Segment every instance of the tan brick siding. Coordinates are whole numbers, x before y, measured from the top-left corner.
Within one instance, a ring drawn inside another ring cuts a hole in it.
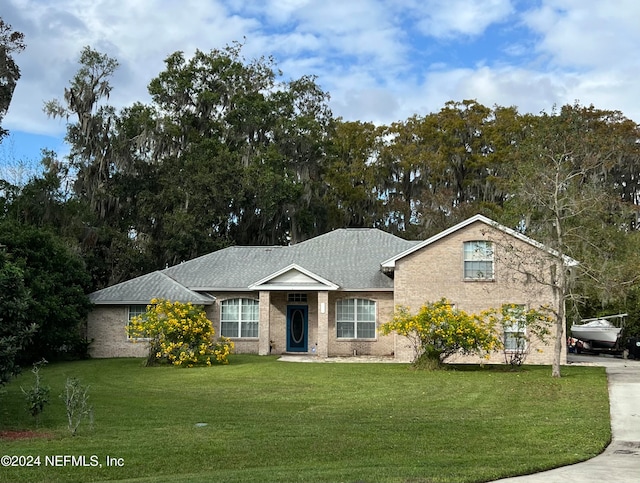
[[[89,315],[87,325],[87,336],[88,340],[92,341],[89,348],[90,357],[99,358],[124,357],[145,357],[148,352],[148,346],[146,342],[142,341],[134,342],[128,339],[126,332],[126,327],[128,323],[128,306],[97,306]]]
[[[471,313],[476,313],[489,308],[498,308],[505,303],[521,304],[531,308],[537,308],[542,305],[554,305],[553,291],[549,285],[537,282],[536,276],[549,280],[551,260],[547,253],[485,224],[479,222],[468,226],[396,262],[394,277],[395,292],[395,304],[406,306],[416,312],[423,303],[436,301],[444,297],[450,300],[456,307]],[[465,241],[488,240],[494,243],[494,281],[464,281],[463,266],[463,245]],[[553,335],[548,346],[534,348],[526,362],[551,364],[553,356]],[[503,354],[495,354],[489,362],[504,362]],[[407,350],[406,343],[399,342],[403,350]]]

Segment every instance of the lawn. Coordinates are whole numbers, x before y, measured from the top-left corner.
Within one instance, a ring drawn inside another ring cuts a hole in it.
[[[42,369],[42,378],[52,389],[51,404],[45,409],[37,432],[45,437],[0,441],[0,455],[40,456],[40,466],[22,468],[0,467],[0,482],[126,481],[219,482],[350,482],[480,482],[572,463],[589,458],[602,451],[610,439],[607,385],[604,369],[592,367],[566,367],[560,380],[550,378],[550,367],[528,367],[517,373],[494,367],[460,367],[438,372],[415,371],[402,364],[320,364],[280,362],[275,357],[233,356],[230,365],[187,369],[168,367],[145,368],[135,359],[94,360],[53,364]],[[94,429],[82,425],[74,438],[67,430],[63,402],[58,398],[67,376],[76,376],[89,385],[95,416]],[[35,430],[35,424],[26,410],[20,386],[29,387],[33,378],[28,370],[0,393],[0,430]],[[84,456],[87,465],[97,462],[100,466],[75,466],[63,456]]]

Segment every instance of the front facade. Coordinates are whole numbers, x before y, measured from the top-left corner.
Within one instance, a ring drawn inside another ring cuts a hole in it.
[[[414,358],[408,340],[392,334],[383,337],[378,328],[392,319],[395,306],[401,305],[417,310],[423,303],[446,298],[463,310],[474,312],[511,303],[533,308],[556,303],[551,286],[535,273],[552,264],[573,264],[571,260],[560,261],[552,251],[532,240],[479,215],[424,241],[407,241],[375,229],[340,229],[290,247],[232,247],[98,291],[90,295],[95,307],[88,320],[87,338],[92,341],[90,350],[93,357],[141,357],[146,355],[146,344],[127,339],[126,327],[130,318],[142,312],[152,298],[161,298],[203,305],[217,334],[232,338],[238,353],[275,354],[292,353],[311,354],[323,357],[363,355],[384,356],[403,362]],[[550,364],[553,358],[552,345],[533,341],[528,362]],[[496,353],[489,362],[503,362],[503,356]]]

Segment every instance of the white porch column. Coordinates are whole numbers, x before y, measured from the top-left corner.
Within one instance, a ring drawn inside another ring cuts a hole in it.
[[[317,355],[320,357],[328,357],[329,353],[328,351],[329,327],[329,291],[320,291],[318,294],[318,334],[317,336],[318,340]]]
[[[268,355],[270,351],[270,291],[259,291],[259,336],[258,355]]]

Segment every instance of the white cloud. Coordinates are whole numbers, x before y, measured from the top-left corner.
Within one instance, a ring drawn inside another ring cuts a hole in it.
[[[630,62],[638,65],[639,61],[637,53],[640,42],[640,3],[636,0],[619,0],[612,2],[573,0],[545,0],[540,7],[529,11],[523,17],[526,24],[542,37],[537,50],[552,60],[555,65],[565,68],[589,68],[598,70],[616,68]]]
[[[460,35],[467,36],[476,36],[482,34],[491,24],[504,21],[514,11],[510,0],[429,0],[420,3],[420,14],[423,18],[418,23],[419,29],[426,35],[438,38],[448,38]]]

